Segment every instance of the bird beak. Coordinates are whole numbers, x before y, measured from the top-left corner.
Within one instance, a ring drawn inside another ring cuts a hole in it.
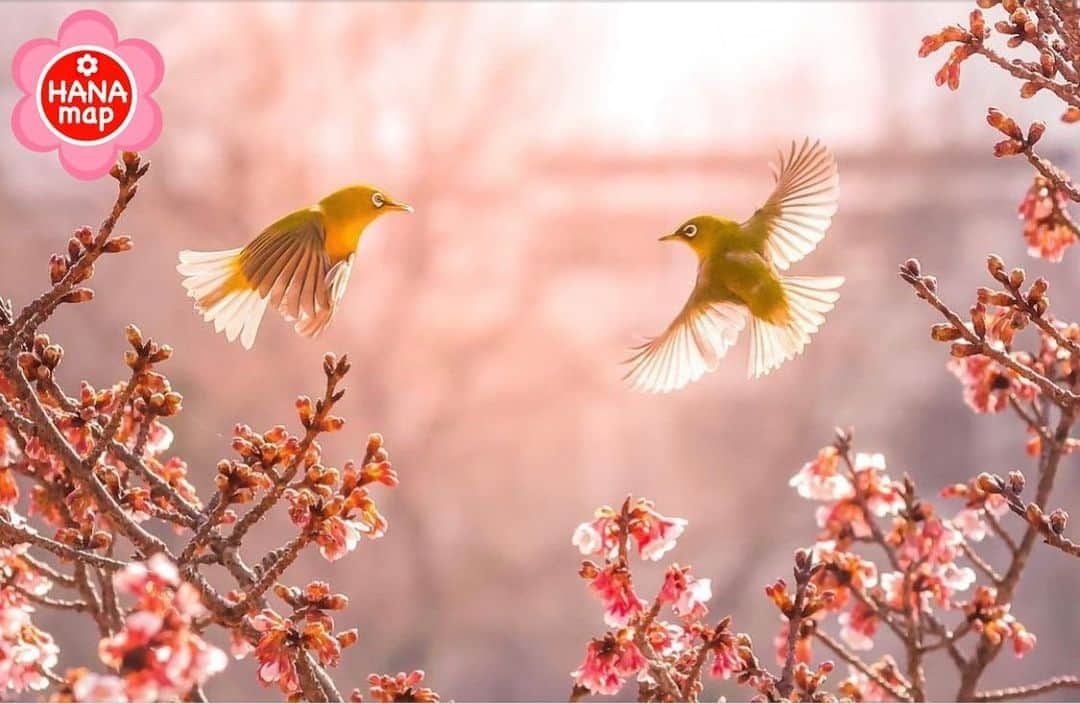
[[[391,200],[386,200],[385,206],[390,209],[399,210],[410,213],[414,212],[414,208],[410,205],[403,203],[398,202]]]
[[[672,233],[659,238],[660,242],[668,241],[676,239],[679,237],[679,233],[678,232]]]

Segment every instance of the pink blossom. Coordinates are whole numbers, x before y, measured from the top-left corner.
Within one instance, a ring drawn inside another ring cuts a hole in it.
[[[657,598],[663,603],[670,604],[676,614],[684,618],[694,620],[702,618],[708,611],[706,603],[712,596],[710,579],[698,579],[691,576],[688,568],[681,568],[677,565],[671,565],[666,572],[665,579]]]
[[[571,674],[576,685],[586,688],[593,694],[612,695],[617,694],[628,677],[635,675],[646,667],[647,661],[633,641],[633,631],[624,629],[616,633],[607,633],[604,637],[592,640],[587,646],[585,658],[580,667]]]
[[[668,551],[674,548],[677,540],[683,533],[687,524],[686,519],[665,517],[652,509],[651,503],[641,499],[632,514],[630,525],[630,533],[637,545],[639,554],[643,559],[657,561]]]
[[[856,453],[853,463],[853,467],[858,488],[866,497],[868,507],[873,514],[879,517],[896,514],[903,508],[904,504],[899,485],[886,474],[886,463],[883,453]]]
[[[1014,394],[1020,398],[1030,400],[1037,394],[1037,387],[1001,366],[988,357],[981,355],[973,355],[967,357],[951,359],[948,363],[948,369],[962,382],[964,400],[971,409],[977,413],[996,413],[1006,409],[1010,395]]]
[[[40,673],[40,668],[53,668],[58,662],[59,649],[51,635],[40,630],[31,623],[29,611],[16,607],[0,607],[0,694],[6,688],[18,693],[30,690],[40,690],[48,686],[48,680]]]
[[[958,529],[968,538],[977,542],[983,540],[987,533],[987,526],[982,517],[983,513],[983,509],[967,508],[958,513],[951,521],[952,525]]]
[[[1011,625],[1011,633],[1014,653],[1017,658],[1021,658],[1026,654],[1034,649],[1037,639],[1035,635],[1029,631],[1021,624],[1014,621]]]
[[[833,501],[852,496],[853,488],[848,478],[839,472],[839,453],[834,446],[827,446],[820,451],[814,460],[805,464],[789,481],[789,486],[796,488],[799,495],[804,498],[822,501]]]
[[[612,563],[597,573],[590,583],[591,590],[597,594],[604,604],[605,610],[604,619],[606,624],[612,627],[626,626],[633,617],[644,610],[646,604],[634,593],[630,572],[616,563]]]
[[[84,670],[78,673],[77,678],[72,681],[72,693],[75,700],[81,702],[128,702],[124,680],[119,677],[112,675],[101,675]]]
[[[337,516],[333,516],[321,522],[322,528],[316,535],[316,541],[320,547],[320,554],[329,561],[336,561],[355,549],[367,527],[356,521],[345,520]]]
[[[1024,222],[1023,233],[1028,245],[1028,254],[1052,262],[1060,262],[1066,249],[1076,243],[1077,235],[1065,216],[1068,200],[1067,195],[1059,189],[1055,188],[1043,176],[1037,176],[1025,196],[1018,209],[1019,216]]]
[[[870,650],[873,646],[873,637],[876,633],[878,622],[877,614],[861,601],[855,603],[851,609],[838,615],[838,622],[841,626],[841,638],[854,650]]]

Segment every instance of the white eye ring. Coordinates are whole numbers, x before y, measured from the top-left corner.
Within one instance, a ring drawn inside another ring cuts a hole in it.
[[[385,203],[385,199],[383,195],[378,192],[374,192],[371,197],[372,202],[375,208],[379,208],[383,207]]]
[[[683,233],[687,238],[692,238],[697,235],[698,230],[697,226],[693,224],[687,224],[683,229]]]

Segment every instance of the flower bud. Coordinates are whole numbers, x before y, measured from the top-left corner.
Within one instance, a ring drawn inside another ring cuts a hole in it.
[[[61,254],[53,254],[50,259],[50,282],[54,284],[58,283],[67,272],[67,261]]]
[[[1047,51],[1040,52],[1040,67],[1044,76],[1048,78],[1052,78],[1057,70],[1055,57],[1051,53]]]
[[[999,157],[1011,156],[1019,154],[1023,151],[1023,145],[1022,141],[1010,139],[1001,141],[995,144],[993,151],[995,157]]]
[[[1031,81],[1027,81],[1022,84],[1020,90],[1020,97],[1023,99],[1029,99],[1038,93],[1042,88],[1041,84]]]
[[[977,9],[971,12],[969,16],[969,25],[971,34],[978,39],[983,39],[986,35],[986,31],[985,20],[981,11]]]
[[[138,349],[143,346],[143,337],[139,328],[133,324],[129,324],[125,329],[126,340],[135,348]]]
[[[989,272],[995,279],[999,279],[1003,272],[1005,265],[1001,257],[995,254],[990,254],[987,259],[987,267]]]
[[[977,303],[971,307],[970,311],[972,326],[975,333],[979,338],[984,338],[986,334],[986,322],[985,318],[986,308],[982,303]]]
[[[1023,284],[1025,277],[1025,271],[1021,268],[1015,268],[1010,272],[1009,279],[1009,285],[1014,288],[1018,288]]]
[[[55,344],[51,344],[42,351],[42,360],[45,365],[51,369],[54,369],[59,363],[63,355],[63,348],[59,345]]]
[[[902,266],[902,270],[906,273],[910,274],[913,276],[919,276],[921,272],[921,266],[919,261],[914,258],[908,258]]]
[[[1016,470],[1008,472],[1007,481],[1007,485],[1010,492],[1017,495],[1021,494],[1025,487],[1025,478],[1022,472]]]
[[[311,424],[314,416],[314,409],[312,400],[306,396],[299,396],[296,401],[296,407],[302,425],[306,428]]]
[[[965,342],[954,342],[950,349],[950,354],[954,357],[961,358],[976,355],[981,353],[981,346],[979,345]]]
[[[961,332],[950,324],[944,323],[933,325],[931,329],[931,336],[933,340],[941,342],[948,342],[956,340],[961,337]]]
[[[1063,509],[1057,508],[1049,515],[1049,522],[1051,530],[1056,534],[1061,535],[1064,531],[1066,527],[1068,519],[1068,513]]]
[[[1048,288],[1048,281],[1043,277],[1038,277],[1032,285],[1028,293],[1028,301],[1033,302],[1042,299]]]
[[[1023,133],[1014,120],[995,108],[992,107],[988,109],[987,122],[999,131],[1014,140],[1023,140]]]
[[[1062,121],[1069,124],[1080,121],[1080,108],[1071,105],[1061,116]]]
[[[65,303],[80,303],[90,301],[93,297],[94,294],[92,290],[87,288],[79,288],[70,292],[60,299]]]
[[[336,638],[339,644],[342,648],[346,648],[355,644],[358,640],[358,629],[354,628],[337,634]]]
[[[94,236],[91,227],[87,226],[83,226],[77,229],[76,229],[73,236],[83,247],[89,247],[93,244]]]
[[[322,423],[322,430],[325,432],[334,432],[339,430],[345,425],[345,419],[338,416],[327,416]]]
[[[1029,126],[1027,138],[1027,146],[1034,146],[1042,137],[1046,129],[1045,123],[1040,121],[1035,121]]]
[[[1001,478],[989,473],[983,472],[977,476],[976,481],[978,488],[984,492],[990,494],[999,494],[1003,490]]]
[[[102,250],[107,253],[118,253],[128,251],[133,248],[133,239],[129,236],[121,236],[112,238],[106,242]]]

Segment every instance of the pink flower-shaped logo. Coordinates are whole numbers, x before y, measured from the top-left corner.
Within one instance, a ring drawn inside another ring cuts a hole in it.
[[[150,96],[164,76],[164,63],[158,49],[143,39],[119,39],[115,26],[103,13],[85,9],[71,15],[60,26],[56,39],[37,38],[24,43],[15,54],[12,67],[15,84],[24,93],[12,112],[12,128],[17,139],[29,149],[43,152],[58,149],[61,165],[79,179],[94,179],[108,173],[120,150],[138,151],[149,147],[160,134],[162,123],[161,109]]]

